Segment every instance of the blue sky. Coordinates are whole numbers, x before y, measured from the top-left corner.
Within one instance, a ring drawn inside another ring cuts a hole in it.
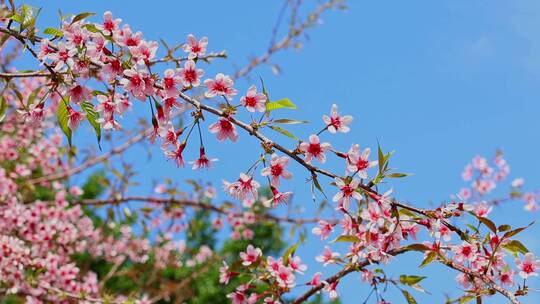
[[[538,153],[540,60],[540,3],[533,0],[515,1],[350,1],[348,12],[329,12],[322,17],[324,24],[309,31],[310,39],[299,52],[291,51],[279,54],[272,60],[282,68],[282,75],[274,76],[268,67],[257,68],[252,75],[255,82],[260,74],[264,79],[272,98],[290,97],[300,108],[295,112],[282,111],[283,118],[307,119],[314,123],[309,126],[293,126],[288,128],[302,139],[322,126],[321,115],[328,112],[332,103],[338,103],[341,112],[355,116],[351,132],[346,135],[325,136],[337,149],[347,150],[351,142],[375,148],[378,140],[386,150],[397,150],[390,166],[415,174],[392,184],[396,197],[423,207],[446,200],[464,185],[459,176],[465,164],[476,154],[492,156],[496,149],[502,149],[512,168],[511,177],[524,176],[529,189],[540,188]],[[235,66],[245,65],[248,56],[260,54],[267,47],[270,33],[281,6],[281,1],[196,1],[83,1],[49,1],[28,1],[35,6],[43,6],[41,28],[56,24],[57,9],[67,12],[93,11],[99,14],[108,9],[152,40],[183,41],[188,33],[209,36],[209,50],[227,50],[230,60],[212,63],[206,77],[218,71],[232,72]],[[194,176],[218,184],[221,178],[235,179],[240,171],[246,170],[254,159],[250,150],[259,145],[245,135],[236,144],[218,144],[207,135],[207,152],[220,158],[214,169]],[[153,180],[165,177],[182,180],[193,176],[189,169],[178,169],[155,150],[154,157],[147,161],[144,150],[135,148],[126,155],[127,160],[137,161],[138,179],[142,184],[136,191],[149,194]],[[455,274],[436,265],[419,271],[430,276],[423,284],[433,295],[425,296],[413,291],[420,303],[441,303],[445,292],[453,296],[461,294],[453,282]],[[513,202],[494,211],[494,220],[524,225],[539,216],[522,211],[522,203]],[[299,177],[287,187],[295,191],[295,205],[304,207],[307,214],[318,207],[312,202],[308,186],[303,183],[304,172],[298,166],[292,171]],[[360,303],[369,290],[360,283],[359,275],[350,275],[340,286],[343,303]],[[417,273],[418,257],[411,254],[395,260],[388,269],[390,274]],[[315,253],[322,251],[322,243],[313,237],[298,252],[309,259],[310,274],[321,269],[314,260]],[[522,235],[522,239],[531,250],[539,252],[538,224]],[[533,292],[523,303],[537,303],[540,296]],[[237,86],[240,92],[244,92],[251,83],[242,79]],[[402,297],[394,292],[389,299],[402,304]],[[137,105],[136,114],[146,115],[147,108]],[[506,303],[499,298],[491,298],[485,303]],[[531,286],[540,287],[537,279]]]

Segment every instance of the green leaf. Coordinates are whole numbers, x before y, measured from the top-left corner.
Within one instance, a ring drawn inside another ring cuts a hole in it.
[[[29,94],[28,99],[26,105],[29,106],[33,104],[36,98],[40,91],[41,91],[42,87],[38,87],[35,89]]]
[[[470,224],[466,224],[467,228],[468,227],[476,233],[478,234],[479,232],[479,230],[474,226]]]
[[[268,127],[275,131],[276,131],[288,137],[299,141],[299,138],[298,138],[290,132],[289,131],[278,126],[270,125]]]
[[[421,268],[425,267],[426,266],[432,262],[437,256],[437,253],[435,252],[430,252],[421,263],[419,266]]]
[[[7,102],[3,96],[0,96],[0,122],[1,122],[5,119],[7,110]]]
[[[291,255],[293,255],[296,250],[300,244],[299,242],[290,247],[284,252],[283,257],[283,261],[284,265],[288,265],[288,262]]]
[[[411,175],[407,173],[392,173],[388,175],[387,176],[387,177],[392,178],[401,178]]]
[[[72,24],[76,22],[80,21],[91,16],[95,15],[95,13],[89,12],[82,12],[84,13],[77,14],[73,19],[71,23]]]
[[[71,147],[72,144],[72,132],[68,125],[68,120],[69,114],[68,110],[66,106],[69,102],[69,98],[63,98],[63,99],[59,101],[57,111],[57,118],[59,125],[59,126],[68,139],[68,142]]]
[[[476,298],[475,296],[469,295],[465,295],[463,296],[458,299],[458,303],[460,304],[464,304],[467,303]]]
[[[266,105],[266,111],[268,112],[283,108],[293,109],[297,109],[297,107],[291,100],[287,98],[284,98],[276,101],[268,102]]]
[[[361,241],[357,236],[353,235],[341,235],[334,240],[331,242],[349,242],[356,243]]]
[[[516,235],[524,230],[528,228],[535,223],[534,222],[534,221],[528,225],[524,227],[522,227],[506,232],[503,236],[503,238],[509,238]]]
[[[300,124],[309,123],[309,121],[303,120],[285,119],[278,119],[273,121],[274,123],[285,124]]]
[[[431,249],[427,246],[423,244],[419,243],[414,243],[416,244],[411,244],[404,247],[403,249],[407,251],[417,251],[424,252],[429,250]]]
[[[315,187],[315,188],[319,190],[322,195],[326,198],[326,195],[323,190],[321,185],[320,184],[318,180],[317,175],[313,174],[312,177],[313,184]]]
[[[95,33],[101,33],[101,31],[93,24],[89,23],[84,25],[83,24],[83,28],[84,28],[90,32]]]
[[[85,101],[81,103],[81,107],[84,111],[87,119],[95,131],[98,143],[98,145],[101,151],[100,139],[101,141],[101,127],[98,121],[99,117],[99,113],[94,110],[94,105],[89,102]]]
[[[417,302],[414,298],[408,291],[401,289],[401,291],[406,300],[408,304],[417,304]]]
[[[51,35],[57,37],[62,37],[63,35],[62,31],[58,29],[49,27],[44,30],[43,33],[47,35]]]
[[[491,230],[493,233],[497,233],[497,228],[496,224],[492,221],[485,217],[481,217],[477,216],[478,220]]]
[[[383,168],[385,160],[384,154],[379,143],[378,144],[378,161],[379,173],[381,176],[383,172]]]
[[[515,256],[517,256],[517,253],[527,254],[529,251],[520,241],[516,240],[512,240],[507,243],[506,243],[501,246],[510,252]]]
[[[511,229],[511,226],[506,224],[502,224],[504,225],[500,225],[497,229],[499,232],[503,232],[508,231]]]
[[[401,284],[403,284],[411,286],[416,284],[428,277],[424,276],[408,275],[402,275],[401,274],[400,279]]]

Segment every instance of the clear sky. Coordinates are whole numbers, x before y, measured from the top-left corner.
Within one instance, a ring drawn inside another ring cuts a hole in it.
[[[540,188],[539,136],[540,30],[540,2],[534,0],[512,1],[350,1],[348,12],[330,12],[323,16],[324,24],[309,31],[310,40],[300,52],[291,51],[277,55],[274,60],[282,69],[282,75],[274,76],[268,67],[259,68],[252,75],[255,82],[261,74],[273,98],[290,97],[301,109],[293,113],[283,112],[284,117],[311,120],[313,126],[293,126],[289,129],[302,138],[322,127],[321,115],[328,112],[332,103],[338,103],[341,112],[355,116],[351,132],[346,135],[326,136],[338,149],[347,150],[351,142],[375,148],[378,140],[386,150],[397,150],[390,166],[414,175],[393,184],[395,197],[423,207],[446,200],[465,185],[459,177],[463,167],[473,156],[480,154],[491,157],[498,148],[503,149],[512,169],[511,177],[524,176],[528,190]],[[209,36],[209,50],[227,50],[231,60],[213,63],[206,76],[212,75],[217,71],[233,72],[233,65],[242,66],[250,55],[260,54],[267,47],[270,33],[283,1],[119,1],[28,1],[42,8],[42,28],[56,24],[57,9],[67,12],[93,11],[100,15],[107,9],[151,40],[183,41],[188,33]],[[232,180],[249,167],[255,156],[249,151],[259,146],[246,136],[241,136],[238,144],[216,144],[213,139],[207,141],[208,154],[220,158],[214,169],[195,176],[219,184],[221,178]],[[386,269],[393,275],[418,273],[431,275],[422,283],[433,295],[425,296],[413,291],[420,303],[443,303],[444,291],[455,297],[461,293],[453,282],[455,274],[438,266],[430,266],[420,271],[415,269],[420,258],[413,253],[397,259]],[[132,149],[126,159],[137,160],[141,193],[149,193],[153,180],[168,176],[180,180],[193,176],[189,169],[178,169],[155,150],[155,156],[147,162],[144,149]],[[494,220],[523,225],[537,218],[539,214],[522,211],[522,203],[513,202],[493,212]],[[361,303],[369,290],[360,283],[359,275],[353,274],[343,281],[339,290],[344,303]],[[297,167],[292,171],[298,176],[289,187],[295,191],[295,205],[302,205],[308,213],[318,207],[312,202],[308,185],[303,184],[305,173]],[[322,251],[322,243],[312,237],[299,251],[300,255],[309,259],[310,275],[321,268],[314,261],[314,256]],[[540,252],[539,229],[538,224],[520,237],[532,251]],[[540,303],[540,294],[533,292],[523,303]],[[243,93],[251,82],[242,79],[236,87]],[[138,104],[136,112],[147,116],[147,108]],[[506,303],[501,298],[491,298],[484,303]],[[403,303],[402,297],[393,291],[395,303]],[[540,288],[539,282],[533,279],[532,287]]]

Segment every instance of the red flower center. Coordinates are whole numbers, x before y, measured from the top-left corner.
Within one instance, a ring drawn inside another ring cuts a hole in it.
[[[308,148],[308,153],[309,153],[316,156],[322,153],[320,144],[316,143],[318,144],[311,143]]]

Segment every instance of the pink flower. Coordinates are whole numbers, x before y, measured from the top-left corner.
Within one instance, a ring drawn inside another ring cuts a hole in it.
[[[517,178],[515,179],[511,182],[511,186],[516,188],[518,187],[522,187],[524,184],[525,180],[522,178]]]
[[[189,53],[188,57],[191,59],[202,56],[206,53],[206,49],[208,42],[208,38],[204,37],[199,40],[196,39],[194,35],[190,34],[189,34],[187,38],[188,42],[184,44],[183,48],[185,52]]]
[[[256,199],[258,196],[258,189],[261,185],[256,181],[254,180],[252,176],[247,175],[244,173],[240,173],[240,177],[237,181],[233,183],[229,183],[224,181],[224,187],[227,192],[232,196],[242,200],[247,199]]]
[[[487,216],[492,210],[492,206],[490,206],[485,202],[480,203],[476,204],[474,212],[478,217],[487,217]]]
[[[326,115],[323,116],[323,120],[327,126],[327,128],[330,133],[334,133],[339,132],[346,133],[350,131],[350,129],[347,125],[351,124],[353,117],[349,115],[344,116],[340,116],[337,111],[337,105],[333,104],[331,108],[331,113],[330,117]]]
[[[357,190],[360,183],[360,179],[353,178],[349,184],[346,184],[344,180],[338,177],[334,179],[336,186],[340,188],[340,191],[333,197],[333,201],[342,203],[345,209],[347,210],[350,202],[350,199],[353,198],[359,201],[363,198]]]
[[[266,95],[265,95],[261,93],[257,93],[257,88],[253,85],[251,86],[250,86],[247,92],[246,96],[241,97],[240,102],[249,112],[254,112],[256,111],[261,112],[265,112],[266,110],[265,104],[267,100]]]
[[[526,253],[523,260],[517,259],[515,261],[516,265],[519,270],[519,274],[521,278],[526,279],[531,276],[539,276],[536,272],[537,270],[540,266],[540,260],[535,258],[533,254],[529,252],[530,253]]]
[[[275,275],[279,286],[283,288],[291,288],[295,286],[295,277],[292,271],[289,267],[281,266],[280,266],[276,274]]]
[[[91,93],[89,89],[83,86],[79,85],[76,85],[69,89],[68,94],[70,96],[70,100],[78,104],[83,101],[89,101],[91,98]]]
[[[307,269],[307,265],[303,264],[302,265],[301,259],[299,256],[296,256],[289,258],[289,267],[296,272],[301,273],[299,274],[304,274],[304,273]]]
[[[327,284],[323,290],[328,293],[329,298],[332,300],[333,300],[337,299],[339,295],[338,294],[336,289],[339,281],[336,281],[330,284]]]
[[[110,11],[106,11],[103,15],[103,25],[97,27],[102,31],[104,35],[112,35],[119,28],[119,24],[120,24],[122,20],[120,19],[113,19],[112,13]]]
[[[120,82],[124,87],[125,90],[132,93],[134,97],[142,101],[146,101],[146,93],[145,95],[146,88],[146,84],[145,79],[146,75],[143,74],[134,69],[124,70],[123,74],[127,77],[121,79]]]
[[[184,65],[184,67],[179,69],[178,72],[179,76],[184,87],[198,87],[200,84],[200,78],[203,76],[204,72],[202,69],[197,69],[193,60],[188,60]]]
[[[289,179],[292,178],[292,174],[284,169],[288,164],[289,158],[285,156],[281,157],[274,153],[271,158],[270,166],[263,169],[261,173],[262,176],[271,176],[271,185],[275,187],[279,186],[279,178],[281,177],[285,179]]]
[[[182,82],[180,77],[175,74],[174,70],[170,69],[166,69],[164,73],[163,82],[163,86],[167,97],[176,97],[180,94],[178,94],[178,89],[176,86]]]
[[[328,143],[320,143],[318,135],[310,135],[309,139],[309,143],[303,142],[300,145],[300,150],[305,153],[305,161],[310,163],[313,158],[315,158],[321,163],[325,163],[326,159],[324,152],[330,149],[331,145]]]
[[[307,283],[307,285],[312,286],[319,286],[323,281],[321,279],[322,273],[320,272],[316,272],[318,273],[315,273],[311,280]]]
[[[158,43],[154,41],[147,42],[143,40],[138,45],[129,48],[134,60],[140,65],[148,65],[155,56],[158,48]]]
[[[76,111],[71,107],[69,105],[67,109],[68,111],[68,125],[71,130],[74,131],[78,128],[79,124],[84,118],[85,117],[83,113]]]
[[[476,246],[473,245],[464,241],[461,245],[454,246],[453,245],[452,250],[455,254],[455,255],[454,259],[459,262],[462,262],[467,261],[472,262],[476,259],[477,255],[477,250]]]
[[[272,257],[268,257],[267,260],[267,265],[266,269],[273,275],[275,275],[278,273],[279,269],[279,268],[283,266],[283,263],[282,258],[277,259],[277,260]]]
[[[367,170],[372,167],[377,165],[378,161],[369,161],[369,157],[371,152],[370,148],[366,148],[360,155],[360,149],[359,145],[355,144],[351,148],[348,152],[347,157],[348,166],[347,164],[347,170],[352,173],[358,172],[358,176],[363,179],[367,179]]]
[[[213,124],[209,126],[209,131],[212,133],[217,133],[217,137],[218,141],[223,141],[228,138],[235,143],[238,137],[235,126],[231,123],[229,119],[221,117],[218,121]]]
[[[281,203],[286,204],[289,200],[292,195],[292,192],[288,191],[289,192],[280,192],[275,188],[271,186],[272,196],[273,197],[268,200],[264,201],[263,204],[264,206],[269,208],[271,207],[275,207]]]
[[[499,275],[499,280],[500,280],[502,284],[509,286],[515,285],[514,284],[513,277],[515,273],[513,270],[504,270],[506,271],[502,271]]]
[[[329,235],[330,233],[334,231],[334,225],[327,222],[328,221],[321,220],[318,222],[318,226],[320,227],[315,227],[312,229],[312,233],[316,235],[320,235],[322,240],[326,239]]]
[[[179,144],[178,143],[175,150],[173,151],[168,151],[165,153],[169,158],[174,160],[176,163],[178,167],[182,167],[185,165],[184,162],[182,154],[185,148],[186,144],[187,143],[183,142]]]
[[[211,166],[211,162],[214,162],[218,160],[216,158],[210,159],[207,158],[204,147],[201,147],[200,150],[200,154],[199,159],[198,159],[189,163],[193,165],[192,168],[194,170],[202,168],[208,168]]]
[[[220,73],[216,75],[215,79],[207,79],[203,82],[207,88],[205,95],[208,99],[216,96],[222,96],[231,98],[233,96],[237,94],[237,90],[233,88],[233,81],[230,77]]]
[[[138,46],[142,39],[142,32],[139,31],[134,34],[132,32],[131,28],[127,24],[123,26],[122,30],[121,30],[117,32],[119,33],[114,35],[119,37],[115,37],[119,45],[130,47]]]
[[[226,262],[224,260],[223,262],[223,266],[219,268],[219,274],[220,272],[219,278],[219,282],[222,284],[228,284],[231,277],[232,277],[232,273],[229,270],[229,268]]]
[[[340,254],[336,252],[332,252],[332,250],[327,246],[325,246],[324,250],[322,255],[316,257],[316,261],[323,263],[325,263],[323,265],[325,266],[331,263],[334,263],[336,258],[340,256]]]
[[[247,246],[246,252],[240,252],[240,254],[239,255],[242,261],[242,265],[246,266],[250,266],[251,264],[256,262],[262,255],[262,252],[260,248],[254,248],[251,244]]]

